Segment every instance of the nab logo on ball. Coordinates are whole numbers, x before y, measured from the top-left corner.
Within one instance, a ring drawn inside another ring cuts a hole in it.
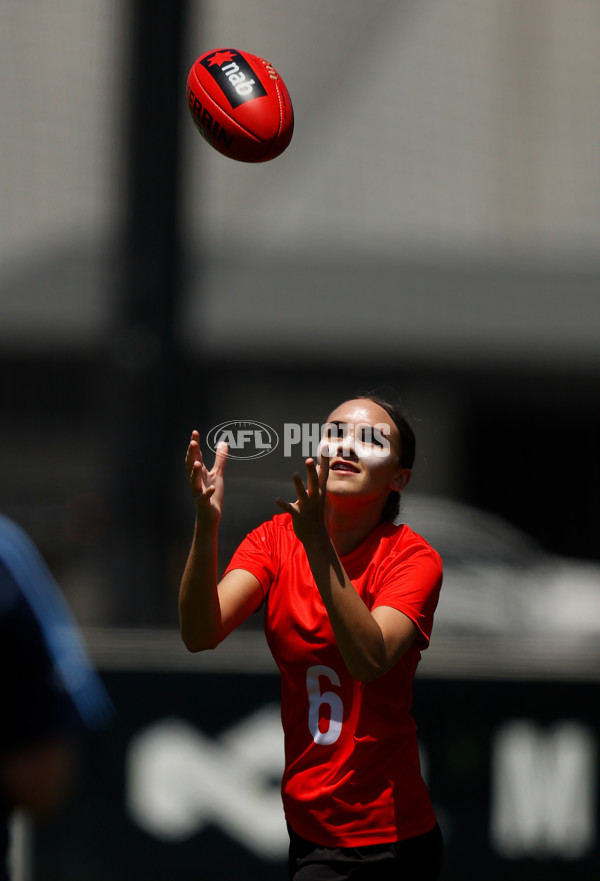
[[[235,51],[218,51],[202,60],[201,64],[211,75],[227,98],[232,108],[235,108],[246,102],[266,96],[266,91],[258,78],[256,73],[243,56]]]
[[[294,125],[294,118],[291,100],[284,82],[271,63],[260,57],[241,50],[221,48],[207,51],[195,61],[188,74],[187,85],[188,107],[194,123],[202,136],[215,150],[232,159],[252,163],[268,161],[281,154],[291,142]]]

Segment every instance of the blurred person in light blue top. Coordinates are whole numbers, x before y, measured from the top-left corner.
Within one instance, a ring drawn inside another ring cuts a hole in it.
[[[0,726],[0,881],[8,880],[9,823],[12,812],[19,808],[36,815],[43,814],[59,804],[67,790],[72,771],[74,743],[81,728],[96,729],[104,727],[110,719],[112,707],[104,688],[90,661],[73,617],[65,599],[35,545],[18,525],[0,514],[0,695],[2,722]]]

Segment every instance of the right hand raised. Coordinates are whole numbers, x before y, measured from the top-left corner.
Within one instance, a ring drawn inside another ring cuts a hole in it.
[[[195,504],[197,520],[205,524],[218,524],[221,516],[224,493],[224,471],[228,456],[228,445],[222,441],[217,446],[213,468],[209,471],[203,461],[199,443],[199,431],[193,430],[185,461],[188,478]]]

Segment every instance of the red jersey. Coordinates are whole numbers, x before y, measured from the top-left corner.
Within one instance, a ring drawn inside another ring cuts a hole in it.
[[[436,819],[420,772],[415,723],[411,714],[412,684],[418,662],[429,641],[442,578],[441,561],[437,552],[407,526],[384,523],[377,527],[356,550],[340,559],[346,572],[369,610],[385,604],[401,611],[417,625],[418,637],[402,658],[383,676],[366,684],[351,677],[340,654],[324,604],[316,586],[303,547],[294,533],[290,514],[280,514],[251,532],[236,551],[227,570],[242,568],[258,577],[265,600],[264,622],[267,641],[281,673],[282,695],[282,718],[285,740],[285,768],[281,785],[286,822],[303,838],[324,846],[360,846],[392,842],[425,833],[435,826]]]

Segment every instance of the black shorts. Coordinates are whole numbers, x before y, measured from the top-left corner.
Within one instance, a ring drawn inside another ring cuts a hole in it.
[[[290,838],[289,863],[289,881],[436,881],[440,871],[443,847],[441,831],[437,825],[431,831],[417,837],[389,844],[354,847],[323,847],[307,841],[299,836],[288,826]]]

